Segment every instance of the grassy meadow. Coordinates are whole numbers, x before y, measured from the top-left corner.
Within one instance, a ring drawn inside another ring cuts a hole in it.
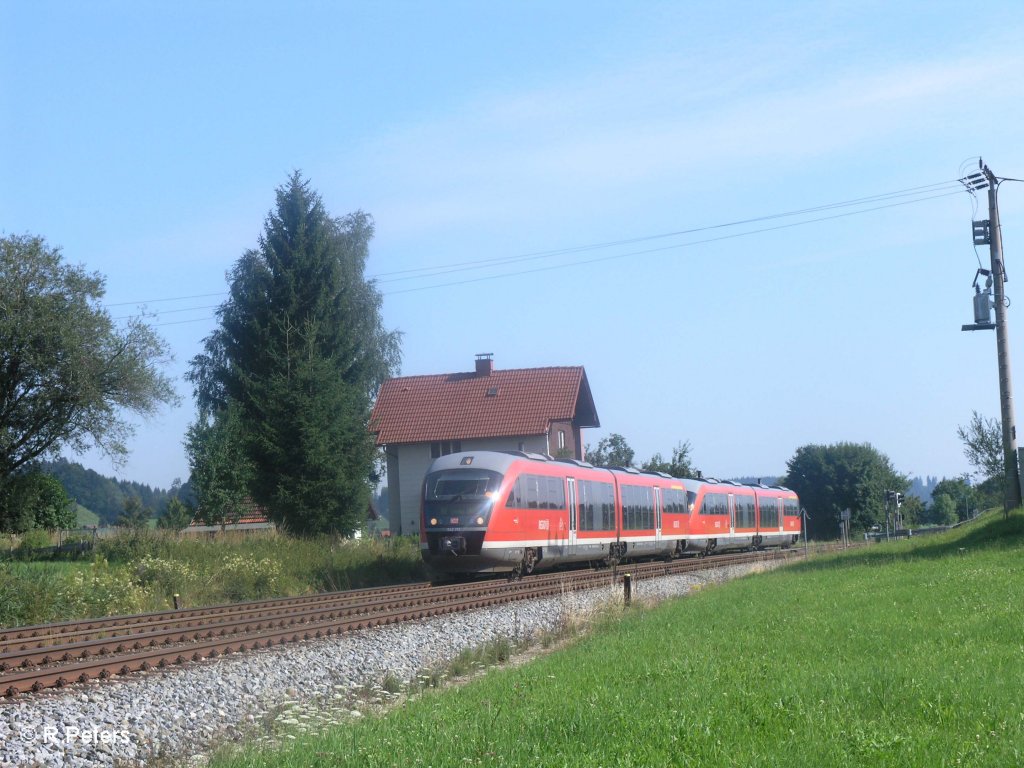
[[[89,560],[26,562],[0,562],[0,627],[173,608],[173,595],[178,593],[182,607],[194,607],[240,601],[423,580],[425,576],[417,540],[410,538],[345,540],[328,537],[298,539],[271,532],[254,534],[220,533],[213,537],[186,537],[170,532],[141,530],[99,540]]]
[[[1019,511],[1006,520],[990,516],[955,532],[826,556],[714,587],[651,609],[617,607],[569,647],[518,667],[499,667],[461,687],[425,691],[383,715],[358,719],[316,734],[295,734],[275,751],[229,748],[214,758],[213,768],[268,766],[831,766],[1010,766],[1024,761],[1024,517]]]

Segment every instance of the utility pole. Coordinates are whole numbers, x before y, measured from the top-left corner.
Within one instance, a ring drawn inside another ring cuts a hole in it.
[[[990,266],[994,292],[995,322],[1004,462],[1004,513],[1021,506],[1021,487],[1018,467],[1016,429],[1012,397],[1012,385],[1009,356],[1006,304],[1004,286],[1006,275],[1003,257],[997,197],[999,180],[989,168],[979,159],[979,170],[960,180],[972,192],[988,188],[989,220],[973,222],[975,245],[989,244],[990,250]],[[979,328],[964,325],[963,330],[974,330]],[[980,322],[976,310],[976,321]]]

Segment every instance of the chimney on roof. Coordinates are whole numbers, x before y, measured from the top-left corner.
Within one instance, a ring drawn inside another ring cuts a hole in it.
[[[493,370],[493,353],[479,353],[476,355],[475,370],[477,376],[489,376]]]

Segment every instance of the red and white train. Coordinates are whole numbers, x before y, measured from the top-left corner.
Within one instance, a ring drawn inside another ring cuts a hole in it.
[[[572,563],[702,554],[725,550],[791,546],[801,534],[800,504],[797,495],[789,489],[709,480],[677,479],[666,474],[627,469],[598,468],[584,462],[523,453],[478,451],[451,454],[435,459],[426,474],[422,504],[421,549],[425,561],[438,573],[463,574],[506,571],[520,573]]]

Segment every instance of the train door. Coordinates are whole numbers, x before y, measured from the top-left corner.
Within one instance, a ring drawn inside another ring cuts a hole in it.
[[[728,502],[730,529],[730,534],[735,534],[736,530],[736,498],[734,494],[728,494]]]
[[[574,478],[567,478],[568,492],[569,522],[568,543],[570,547],[576,545],[578,522],[577,515],[576,482]]]
[[[655,527],[655,541],[660,542],[662,535],[662,489],[659,487],[655,487],[654,489]]]

